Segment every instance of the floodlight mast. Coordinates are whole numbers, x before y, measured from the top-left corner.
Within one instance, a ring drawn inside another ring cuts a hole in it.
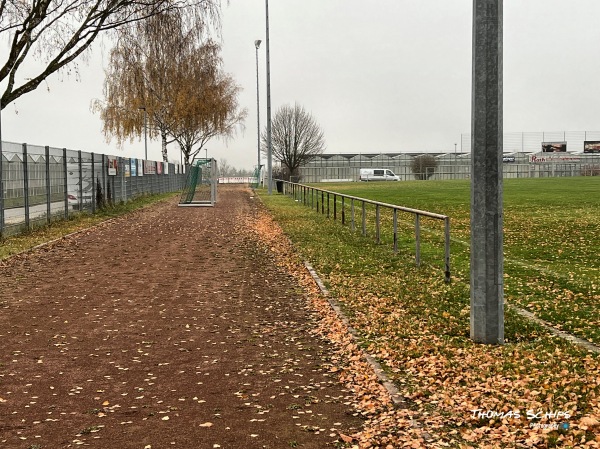
[[[260,40],[255,40],[256,58],[256,68],[257,90],[257,158],[258,156],[257,165],[257,183],[259,182],[261,162],[260,145],[260,118],[259,85],[259,77],[258,54],[258,50],[262,41]]]
[[[474,0],[473,22],[472,132],[473,145],[471,159],[472,168],[471,197],[471,266],[470,271],[471,287],[470,336],[476,342],[488,344],[504,344],[503,235],[503,184],[502,180],[503,122],[502,58],[503,50],[503,0]]]
[[[268,194],[272,194],[272,147],[271,124],[271,104],[270,81],[270,58],[269,23],[268,0],[265,0],[266,10],[266,67],[267,89],[267,172]]]

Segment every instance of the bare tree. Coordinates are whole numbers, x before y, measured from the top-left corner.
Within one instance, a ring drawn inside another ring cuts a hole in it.
[[[218,159],[219,177],[248,177],[253,175],[253,170],[245,169],[240,169],[233,166],[228,162],[226,158],[223,157]]]
[[[312,116],[303,107],[296,103],[294,106],[284,105],[276,112],[271,124],[272,142],[272,154],[286,169],[287,177],[295,177],[299,167],[311,161],[318,155],[323,153],[325,149],[325,141],[323,131]],[[266,154],[267,150],[267,137],[265,132],[262,136],[262,152]]]
[[[228,162],[226,158],[219,158],[218,163],[219,175],[222,177],[228,177],[232,175],[233,170],[235,170]]]
[[[50,75],[62,69],[88,50],[93,42],[100,36],[112,30],[120,29],[165,11],[182,10],[190,21],[204,22],[209,21],[218,27],[220,20],[220,0],[71,0],[67,1],[51,0],[36,0],[22,1],[0,0],[0,37],[10,45],[5,59],[0,60],[0,82],[6,82],[4,91],[0,98],[0,109],[21,96],[35,89]],[[32,58],[43,61],[41,69],[33,73],[22,74],[32,66],[28,63]]]

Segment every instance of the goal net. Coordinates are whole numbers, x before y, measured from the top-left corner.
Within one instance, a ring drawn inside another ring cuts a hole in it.
[[[185,186],[180,199],[179,206],[214,206],[217,198],[217,164],[215,159],[195,159],[189,169],[186,180]]]

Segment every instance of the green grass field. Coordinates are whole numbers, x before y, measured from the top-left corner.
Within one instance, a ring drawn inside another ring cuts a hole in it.
[[[441,222],[422,218],[422,264],[418,269],[414,263],[414,219],[411,215],[400,216],[399,254],[392,252],[391,213],[382,213],[382,243],[374,242],[373,209],[366,210],[369,223],[366,238],[360,235],[360,207],[356,211],[357,230],[353,232],[339,221],[341,203],[338,198],[338,222],[282,195],[260,196],[303,257],[311,261],[342,305],[352,324],[360,333],[363,346],[381,359],[409,399],[419,398],[414,409],[430,418],[437,417],[447,442],[461,444],[467,441],[496,441],[500,447],[578,447],[579,443],[595,439],[600,430],[587,428],[577,433],[577,420],[588,415],[600,417],[600,358],[555,337],[506,307],[505,321],[506,345],[499,347],[476,345],[469,338],[469,285],[470,183],[464,181],[320,184],[315,187],[346,194],[443,214],[451,217],[451,284],[443,283],[443,227]],[[530,311],[558,328],[600,345],[600,177],[513,179],[504,181],[505,301]],[[509,423],[508,439],[491,437],[503,423],[497,420],[470,421],[466,415],[478,408],[496,410],[567,409],[573,414],[571,431],[539,434],[527,427],[527,420]],[[524,441],[531,437],[540,444],[516,446],[515,434]],[[349,204],[345,203],[345,218],[349,220]],[[458,380],[450,386],[448,379]]]
[[[600,177],[577,177],[573,178],[517,179],[506,180],[504,184],[504,217],[505,293],[507,302],[525,308],[562,329],[600,344],[600,223]],[[350,195],[447,215],[451,217],[451,266],[455,280],[468,283],[469,269],[469,233],[470,185],[468,181],[440,181],[436,182],[362,183],[321,184],[317,187]],[[421,219],[426,231],[422,239],[423,260],[431,266],[443,270],[443,227],[440,221]],[[401,223],[401,241],[405,254],[412,254],[414,244],[412,216],[406,215]],[[383,214],[383,243],[391,246],[391,213]],[[374,235],[371,209],[369,234]],[[357,207],[357,220],[360,220],[360,212]]]

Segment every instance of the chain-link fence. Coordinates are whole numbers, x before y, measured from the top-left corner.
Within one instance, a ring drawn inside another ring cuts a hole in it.
[[[25,229],[30,229],[37,225],[43,225],[57,219],[64,219],[77,212],[86,211],[92,213],[103,203],[120,203],[140,195],[172,192],[182,190],[185,180],[184,168],[180,165],[93,153],[7,142],[2,142],[0,157],[0,236],[15,234]]]

